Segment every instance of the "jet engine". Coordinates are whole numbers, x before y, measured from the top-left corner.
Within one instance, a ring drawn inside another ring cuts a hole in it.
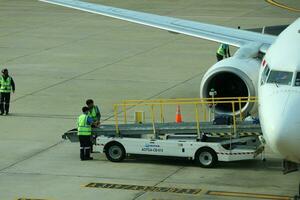
[[[216,92],[215,98],[226,97],[253,97],[257,95],[258,74],[261,60],[257,58],[239,58],[238,56],[234,56],[220,61],[211,67],[205,74],[202,79],[200,90],[200,96],[203,98],[208,98],[212,97],[209,94],[213,88]],[[241,103],[241,110],[239,105],[235,103],[235,113],[232,113],[232,104],[228,103],[219,103],[215,105],[215,112],[219,114],[229,114],[229,115],[242,113],[253,112],[253,110],[257,110],[257,106],[253,103]]]

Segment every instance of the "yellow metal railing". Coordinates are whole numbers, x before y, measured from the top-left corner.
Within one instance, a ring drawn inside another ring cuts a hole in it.
[[[201,106],[201,110],[203,114],[203,121],[207,121],[208,115],[207,108],[210,106],[220,104],[227,104],[231,105],[233,116],[233,129],[236,134],[236,128],[237,114],[240,120],[243,120],[242,105],[244,103],[257,103],[258,100],[257,97],[225,97],[223,98],[189,98],[167,99],[141,100],[125,100],[119,104],[114,104],[114,111],[115,119],[116,133],[119,134],[119,113],[123,113],[124,120],[124,124],[128,123],[127,122],[127,114],[128,110],[134,107],[139,106],[145,106],[150,108],[150,113],[153,129],[153,133],[156,134],[155,125],[155,107],[159,107],[160,112],[159,114],[161,123],[165,123],[165,118],[164,107],[174,105],[194,105],[195,113],[195,121],[197,125],[197,133],[200,134],[200,116],[199,106]],[[236,113],[235,105],[239,105],[239,111],[241,112]],[[122,112],[119,111],[121,107]]]

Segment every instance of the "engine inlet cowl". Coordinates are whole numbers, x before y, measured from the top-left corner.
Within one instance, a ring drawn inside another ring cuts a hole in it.
[[[200,90],[200,96],[203,98],[211,98],[210,92],[213,88],[216,92],[215,98],[229,98],[228,101],[233,100],[229,97],[251,97],[256,96],[257,80],[260,63],[260,61],[252,58],[248,59],[238,59],[233,57],[221,61],[217,63],[208,70],[204,76],[201,83]],[[237,102],[234,106],[235,114],[250,112],[257,107],[252,103],[241,103],[240,106]],[[232,115],[232,104],[228,103],[218,103],[215,107],[215,111],[219,114],[228,114]]]

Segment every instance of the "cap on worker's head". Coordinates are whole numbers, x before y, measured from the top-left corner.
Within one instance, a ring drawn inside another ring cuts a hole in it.
[[[87,101],[86,99],[86,105],[89,105],[94,103],[92,99],[88,99]]]
[[[2,71],[2,73],[8,72],[8,69],[6,68],[5,67]]]
[[[83,107],[82,108],[82,112],[85,113],[89,111],[89,108],[85,106]]]

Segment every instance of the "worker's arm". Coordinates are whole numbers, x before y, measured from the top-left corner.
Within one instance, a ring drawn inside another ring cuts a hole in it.
[[[92,128],[98,127],[100,123],[98,121],[94,121],[93,118],[89,117],[87,119],[87,124],[92,126]]]
[[[11,81],[12,91],[15,92],[15,84],[13,78],[11,78]]]
[[[97,120],[99,120],[100,122],[101,116],[100,110],[98,106],[96,106],[96,114]]]
[[[90,117],[88,117],[87,120],[87,124],[90,125],[94,125],[93,119]]]

